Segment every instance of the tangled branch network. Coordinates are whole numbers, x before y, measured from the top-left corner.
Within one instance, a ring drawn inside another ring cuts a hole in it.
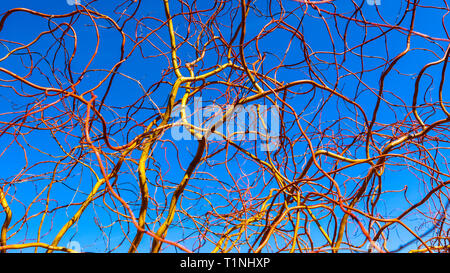
[[[364,0],[331,1],[217,0],[211,1],[179,0],[60,1],[50,4],[25,1],[1,4],[0,17],[0,252],[7,252],[280,252],[449,252],[449,128],[450,120],[447,69],[450,47],[448,30],[450,9],[446,1],[401,0],[368,2]]]

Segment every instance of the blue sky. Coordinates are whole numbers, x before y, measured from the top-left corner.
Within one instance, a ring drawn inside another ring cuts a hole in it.
[[[326,27],[312,8],[304,18],[297,2],[286,1],[286,10],[297,10],[286,22],[299,28],[310,48],[319,53],[310,57],[317,63],[317,69],[331,88],[336,81],[337,73],[342,77],[335,89],[361,105],[370,120],[375,104],[380,75],[386,67],[384,59],[392,59],[406,47],[405,32],[391,31],[382,39],[378,39],[364,46],[363,53],[374,57],[364,58],[364,69],[374,69],[359,76],[372,91],[361,85],[357,79],[342,68],[338,70],[319,61],[334,61],[335,55],[324,53],[334,49]],[[152,103],[165,106],[171,85],[154,86],[170,63],[167,58],[159,56],[158,48],[168,49],[161,40],[168,43],[167,29],[158,32],[160,39],[154,35],[149,39],[154,45],[142,43],[143,56],[138,49],[123,64],[105,101],[117,108],[102,111],[105,119],[112,121],[119,115],[126,116],[130,104],[139,100],[145,90],[150,91],[153,102],[145,99],[144,110],[132,116],[138,122],[146,122],[155,112]],[[401,100],[411,106],[416,74],[424,65],[442,56],[449,41],[432,41],[413,35],[411,52],[399,61],[395,69],[386,79],[384,98],[392,105],[381,104],[377,121],[387,125],[381,132],[392,135],[392,123],[399,119],[410,121],[410,108],[403,106]],[[334,149],[333,144],[342,147],[352,142],[352,137],[338,139],[332,138],[334,134],[364,131],[360,111],[334,97],[323,103],[329,94],[321,89],[316,92],[294,97],[289,102],[294,109],[304,109],[299,122],[312,134],[318,130],[327,135],[321,139],[317,136],[310,139],[316,148]],[[278,30],[259,41],[258,49],[267,54],[262,70],[280,82],[288,82],[311,77],[304,65],[303,44],[290,33]],[[103,207],[101,198],[88,208],[79,221],[64,237],[59,245],[65,245],[71,240],[79,241],[84,251],[100,252],[109,251],[123,239],[122,231],[118,224],[100,231],[96,223],[112,224],[117,219]],[[160,160],[151,167],[164,174],[163,182],[155,172],[148,170],[151,195],[157,202],[165,202],[167,193],[157,187],[160,183],[177,184],[196,151],[197,142],[188,140],[173,142],[169,134],[165,135],[152,156]],[[418,180],[416,169],[404,167],[404,160],[391,159],[389,168],[383,175],[383,190],[393,192],[385,194],[377,207],[378,213],[384,217],[395,217],[409,205],[399,192],[407,186],[407,198],[412,203],[419,201],[426,193],[425,185]],[[225,166],[202,164],[185,195],[182,207],[199,216],[212,209],[206,200],[197,201],[194,189],[208,195],[218,206],[237,196],[219,196],[217,191],[226,192],[223,185],[232,186],[234,182]],[[110,69],[120,58],[121,36],[104,21],[99,20],[101,38],[98,54],[90,66],[91,70],[77,88],[81,90],[91,89],[106,72],[99,69]],[[51,205],[83,201],[95,181],[87,168],[77,166],[66,181],[53,185]],[[49,29],[47,20],[25,13],[17,13],[10,16],[0,34],[0,38],[25,43],[32,41],[41,31]],[[258,165],[239,154],[228,164],[239,185],[253,184],[252,194],[262,191],[266,193],[277,184],[269,174],[258,172]],[[341,52],[381,34],[387,28],[372,26],[363,32],[361,26],[353,23],[345,27],[346,20],[340,18],[335,22],[327,16],[331,28],[330,32],[333,37],[340,37],[347,28],[347,44],[336,38],[335,51]],[[14,200],[10,200],[14,213],[13,224],[25,213],[26,204],[47,184],[55,164],[45,163],[28,170],[28,174],[50,172],[44,180],[32,183],[21,183],[15,186]],[[82,71],[92,54],[97,41],[90,19],[81,15],[73,25],[77,32],[78,43],[76,57],[72,65],[72,72]],[[379,6],[363,5],[365,20],[382,24],[397,24],[398,14],[405,9],[405,1],[386,1]],[[442,17],[445,11],[426,8],[419,8],[414,30],[420,33],[447,40],[442,25]],[[61,14],[73,11],[76,7],[63,0],[41,1],[24,0],[5,2],[0,9],[0,14],[16,6],[51,14]],[[25,162],[22,149],[16,142],[0,158],[0,177],[5,183],[19,173]],[[422,78],[419,105],[430,98],[435,102],[441,65],[426,70],[429,74]],[[19,97],[10,89],[2,87],[0,94],[1,113],[5,113],[38,102],[32,99]],[[360,181],[356,178],[367,175],[368,164],[345,169],[335,180],[350,194]],[[52,229],[42,240],[49,243],[60,228],[75,211],[77,207],[69,207],[47,217],[52,219],[44,222],[44,230]],[[135,166],[131,166],[119,179],[123,199],[136,200],[139,190],[136,180]],[[25,140],[53,155],[62,155],[57,143],[50,141],[49,132],[33,131]],[[291,149],[294,155],[285,166],[291,169],[303,167],[310,156],[306,142],[300,141]],[[165,18],[161,1],[144,1],[136,16]],[[350,71],[361,71],[361,59],[356,53],[362,53],[358,50],[337,55],[337,61]],[[184,239],[195,226],[192,222],[178,222],[176,215],[174,225],[169,230],[168,240]],[[13,243],[33,240],[41,217],[36,217],[8,242]],[[388,249],[393,249],[413,238],[402,227],[396,227],[390,231]],[[250,12],[247,27],[247,37],[253,37],[268,23],[266,18]],[[45,86],[57,86],[56,79],[43,77],[53,64],[39,63],[42,73],[33,73],[29,80]],[[32,48],[36,57],[48,50],[53,54],[57,48],[51,35],[46,35]],[[27,72],[18,54],[3,61],[0,66],[20,75]],[[93,4],[93,8],[117,20],[120,26],[125,20],[113,12],[113,1],[100,1]],[[430,226],[419,213],[404,221],[420,233]],[[221,96],[220,86],[214,86],[201,93],[204,104]],[[25,146],[30,163],[50,159],[26,145],[23,139],[18,141]],[[178,48],[178,56],[184,62],[194,59],[195,53],[189,45]],[[129,140],[141,132],[129,124],[123,125],[122,141]],[[349,0],[343,0],[336,4],[339,13],[349,16],[354,7]],[[62,49],[53,61],[61,80],[65,75]],[[173,26],[183,38],[188,26],[182,17],[175,17]],[[293,69],[283,68],[276,71],[270,71],[286,53],[285,64],[301,63]],[[248,64],[255,61],[256,43],[250,43],[246,50]],[[126,24],[125,33],[149,32],[133,23]],[[448,151],[443,149],[436,163],[445,170],[447,166],[446,159]],[[205,66],[226,60],[212,54],[205,58]],[[317,246],[324,240],[315,226],[311,225],[312,238],[317,239]],[[350,150],[348,156],[364,158],[364,148]],[[348,231],[358,241],[364,239],[354,224]],[[208,164],[219,163],[228,157],[222,150]],[[5,134],[0,139],[0,147],[6,147],[13,139]],[[150,238],[145,235],[139,251],[148,251]],[[316,114],[318,106],[322,106],[320,122],[309,120]],[[356,118],[359,123],[353,121],[334,123],[340,117]],[[98,98],[104,95],[107,83],[95,91]],[[262,10],[266,10],[267,1],[253,1]],[[159,24],[156,20],[144,19],[151,29]],[[379,136],[374,139],[385,146],[389,138]],[[223,143],[210,143],[210,151],[223,147]],[[444,117],[438,113],[425,120],[431,122]],[[296,92],[305,92],[310,86],[293,87]],[[2,114],[0,121],[11,119],[15,114]],[[410,12],[400,26],[407,27],[410,21]],[[242,146],[251,151],[256,143],[248,142]],[[133,43],[127,39],[125,52],[132,50]],[[163,80],[174,83],[175,77],[172,73]],[[293,115],[285,117],[287,124],[295,123]],[[1,57],[8,52],[4,42],[0,51]],[[117,251],[126,251],[130,244],[124,243]],[[67,137],[67,143],[76,143],[77,137]],[[139,211],[139,202],[132,206],[136,216]],[[223,183],[219,184],[212,181],[209,172]],[[151,220],[159,214],[153,210],[148,213]],[[74,134],[80,134],[81,126],[74,125]],[[222,97],[215,101],[225,104],[231,102]],[[38,212],[41,207],[31,208],[29,215]],[[207,243],[201,251],[209,251],[213,247]],[[209,6],[209,1],[198,1],[198,5]],[[231,35],[232,31],[224,28],[224,37]],[[299,130],[288,131],[291,136],[299,135]],[[187,246],[197,245],[193,239],[186,242]],[[321,179],[318,185],[328,185],[329,181]],[[271,104],[266,100],[260,99],[254,103]],[[23,86],[23,91],[32,93],[36,91]],[[179,7],[174,1],[170,1],[174,11]],[[290,179],[299,175],[286,171]],[[58,110],[50,109],[47,114],[58,114]],[[74,45],[68,41],[66,48],[72,50]],[[342,218],[342,211],[336,208],[336,215]],[[313,175],[317,170],[313,166],[308,173]],[[148,225],[154,231],[160,224]],[[324,166],[328,171],[332,165],[324,162]],[[55,98],[49,98],[42,103],[50,103]],[[2,73],[1,80],[11,78]],[[330,218],[324,218],[321,223],[326,224]],[[68,87],[68,81],[62,81],[62,85]],[[427,116],[426,109],[418,112]],[[138,158],[139,152],[135,151],[133,157]],[[170,246],[166,251],[177,251]],[[305,188],[305,192],[318,189]],[[212,229],[222,230],[212,224]],[[270,184],[266,188],[261,181]],[[112,127],[113,132],[120,127]],[[383,17],[379,17],[377,8]],[[79,189],[75,195],[73,189]]]

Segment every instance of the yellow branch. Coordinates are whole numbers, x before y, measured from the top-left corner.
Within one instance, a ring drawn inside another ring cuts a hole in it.
[[[21,249],[33,247],[38,247],[45,248],[52,251],[60,251],[72,253],[78,253],[78,252],[69,248],[64,247],[60,247],[46,244],[44,243],[40,243],[36,242],[34,243],[17,244],[2,246],[0,246],[0,250],[3,252],[4,252],[9,249]]]
[[[5,213],[5,218],[4,222],[2,226],[0,240],[0,248],[2,253],[3,253],[7,252],[5,248],[3,248],[6,244],[8,227],[11,221],[12,215],[12,213],[8,204],[6,200],[6,198],[2,188],[0,188],[0,202],[2,206]]]
[[[165,238],[168,228],[172,221],[175,214],[176,210],[177,203],[180,196],[187,184],[194,170],[197,166],[201,159],[205,148],[206,142],[205,138],[202,138],[199,142],[196,154],[194,158],[189,165],[182,180],[178,186],[173,194],[169,209],[168,215],[164,223],[160,227],[156,233],[159,238]],[[154,238],[152,245],[152,252],[155,253],[159,252],[161,247],[161,241]]]

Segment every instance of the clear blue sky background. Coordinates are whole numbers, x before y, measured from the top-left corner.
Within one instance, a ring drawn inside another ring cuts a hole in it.
[[[435,46],[421,38],[412,37],[412,47],[416,48],[395,66],[406,75],[391,73],[386,80],[385,88],[411,105],[414,82],[414,76],[426,63],[436,60],[436,56],[419,48],[429,48],[443,56],[437,42]],[[110,230],[110,242],[104,240],[93,219],[106,219],[110,216],[101,209],[93,207],[87,210],[77,225],[73,227],[63,239],[60,245],[65,245],[71,240],[79,241],[84,251],[103,252],[123,238],[119,229]],[[17,13],[10,17],[0,35],[0,39],[5,39],[28,43],[47,26],[47,21],[29,14]],[[136,52],[119,70],[138,80],[146,88],[160,78],[161,72],[168,65],[160,59],[144,59]],[[400,190],[408,186],[408,199],[413,203],[423,197],[424,191],[413,174],[400,165],[391,167],[383,176],[383,190]],[[104,68],[112,66],[120,57],[120,37],[117,32],[101,29],[102,37],[99,54],[91,67]],[[0,8],[0,14],[14,7],[23,7],[50,14],[68,13],[75,8],[63,0],[39,1],[25,0],[21,1],[5,1]],[[76,24],[79,43],[76,60],[73,64],[72,71],[81,71],[89,58],[96,41],[94,31],[83,31],[83,26],[88,29],[89,20],[82,16]],[[316,51],[328,51],[332,46],[323,24],[316,19],[307,16],[302,23],[303,34],[311,47]],[[142,91],[136,83],[123,77],[117,77],[106,104],[126,105],[134,101],[142,95]],[[429,9],[419,9],[414,30],[432,36],[446,38],[440,23],[444,12]],[[386,44],[381,40],[364,47],[367,54],[391,58],[405,49],[405,36],[394,31],[387,35],[389,53],[386,57]],[[361,92],[362,87],[357,85],[355,78],[348,77],[341,81],[337,89],[352,99],[358,87],[360,95],[354,100],[364,107],[365,112],[371,115],[376,95],[368,90]],[[24,163],[23,154],[19,147],[12,147],[0,159],[0,178],[6,180],[19,172]],[[163,145],[164,149],[157,151],[154,158],[164,158],[167,153],[169,162],[161,164],[162,171],[171,171],[165,178],[175,182],[179,181],[183,172],[177,167],[175,151],[170,145]],[[383,216],[396,216],[409,205],[393,194],[386,194],[378,207]],[[280,33],[263,40],[260,45],[262,51],[271,51],[282,56],[292,35]],[[384,0],[378,8],[391,25],[398,20],[397,16],[404,8],[400,3],[405,1],[392,1]],[[10,90],[4,91],[0,93],[1,112],[7,112],[30,102],[14,95]],[[352,115],[353,110],[345,110],[337,100],[331,99],[323,114],[323,120],[333,121],[339,115]],[[137,16],[150,16],[165,18],[161,1],[144,1]],[[52,232],[45,237],[50,240],[74,212],[74,207],[55,213]],[[404,229],[397,227],[391,233],[388,249],[394,249],[412,238]],[[41,188],[25,183],[17,186],[17,200],[30,200]],[[32,141],[36,146],[45,147],[46,152],[60,154],[55,143],[47,143],[47,133],[38,133]],[[75,176],[67,184],[85,192],[89,191],[93,182],[86,172],[82,178]],[[277,79],[286,82],[309,77],[301,70],[286,70],[280,72]],[[29,222],[29,226],[12,239],[9,243],[18,242],[27,236],[33,238],[40,216]],[[362,40],[361,28],[350,25],[348,32],[348,47],[359,44]],[[248,36],[260,31],[266,20],[249,14]],[[25,72],[18,58],[10,58],[0,65],[18,74]],[[287,63],[294,63],[302,60],[298,40],[291,45],[292,49],[287,57]],[[395,121],[394,112],[383,104],[377,121],[388,123]],[[377,88],[382,69],[364,75],[363,79],[370,87]],[[121,178],[124,187],[129,187],[130,199],[138,190],[134,176],[126,175]],[[349,69],[359,71],[361,66],[359,57],[347,53],[345,65]],[[112,1],[101,1],[93,7],[114,18]],[[63,200],[74,196],[67,193],[65,186],[58,184],[52,192],[53,198]],[[164,105],[170,90],[164,85],[152,99],[159,105]],[[177,143],[180,152],[189,150],[193,155],[197,145],[195,141],[184,141]],[[94,79],[84,81],[78,88],[82,90],[90,87],[104,72],[92,72],[87,75]],[[363,9],[367,20],[379,21],[375,7],[366,5]],[[212,193],[217,189],[198,179],[192,181],[190,185],[200,187],[207,193]],[[346,170],[348,175],[367,175],[367,165]],[[176,227],[171,227],[168,239],[179,239],[185,235]],[[336,5],[341,13],[351,9],[350,1],[340,0]],[[180,59],[191,60],[194,52],[183,48],[179,50]],[[225,182],[231,182],[223,167],[216,167],[213,174],[223,177]],[[336,76],[334,69],[323,71],[328,82],[334,83]],[[49,37],[41,40],[36,48],[43,49],[50,46],[53,40]],[[418,215],[404,222],[416,227],[424,219]],[[376,59],[366,59],[364,66],[374,67],[384,62]],[[29,80],[48,86],[54,83],[44,81],[42,76],[33,76]],[[307,99],[290,102],[293,107],[301,109],[305,106]],[[185,25],[178,17],[175,21],[175,27],[182,35]],[[424,77],[421,86],[432,84],[432,90],[437,91],[437,82],[431,83],[430,78]],[[33,172],[51,171],[52,165],[41,165]],[[381,33],[378,28],[370,28],[367,34],[369,38]],[[208,210],[207,203],[194,204],[196,211]],[[140,251],[148,250],[149,237],[145,235]],[[5,147],[12,139],[5,136],[0,139],[0,147]],[[28,149],[31,160],[41,158],[41,154]],[[23,212],[24,207],[12,201],[13,211]],[[244,170],[251,172],[257,165],[247,161]],[[192,158],[183,156],[180,163],[186,168]],[[306,145],[296,145],[296,153],[304,154]],[[323,239],[312,225],[313,235],[319,242]],[[292,1],[286,1],[286,8],[294,8],[299,5]],[[319,100],[315,101],[305,113],[313,112]],[[278,62],[278,58],[268,55],[267,63]],[[300,157],[296,163],[302,167],[305,162],[305,157]],[[214,98],[218,93],[205,94],[203,99]],[[404,116],[407,110],[398,108],[395,113]],[[84,195],[78,193],[74,201],[83,200]],[[116,251],[126,251],[129,245],[125,244]],[[292,16],[292,25],[298,25],[298,19]],[[439,67],[430,69],[430,73],[439,73]],[[256,1],[263,9],[267,1]],[[1,57],[7,52],[6,48],[0,47]],[[339,51],[343,50],[343,44],[339,42],[336,46]],[[355,237],[363,238],[359,231],[355,229]],[[409,25],[409,16],[401,26]],[[313,139],[313,145],[319,145],[319,139]],[[202,165],[199,170],[208,171],[208,167]],[[338,177],[338,183],[344,183],[344,177]],[[257,179],[257,175],[250,175],[247,179]],[[136,118],[145,119],[145,112]],[[388,93],[385,98],[395,101]],[[139,209],[137,205],[134,209],[137,216]],[[324,60],[331,56],[320,55]],[[148,47],[148,51],[154,53],[154,49]],[[168,37],[163,34],[162,38],[168,41]],[[362,153],[354,157],[365,157]],[[333,28],[332,35],[338,35]],[[351,129],[355,124],[347,124]],[[441,46],[445,48],[446,44],[442,42]],[[125,50],[130,50],[130,43]],[[159,41],[153,40],[157,44],[161,45]],[[423,227],[418,233],[427,229]],[[209,250],[208,246],[201,251]],[[213,62],[213,58],[206,60]],[[50,220],[45,225],[50,225]]]

